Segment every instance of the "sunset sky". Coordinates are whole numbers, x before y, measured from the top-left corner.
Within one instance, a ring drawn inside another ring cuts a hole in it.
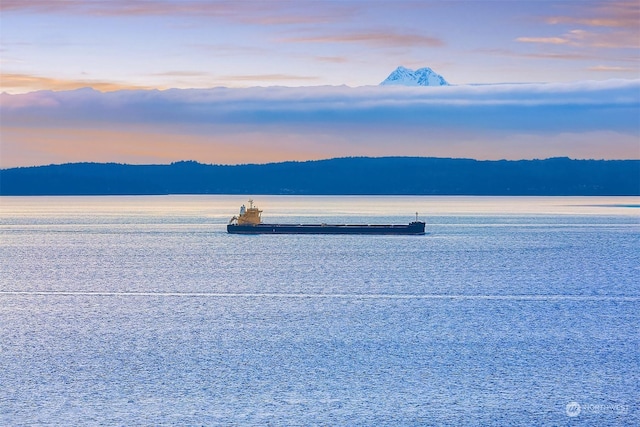
[[[84,161],[111,161],[133,163],[162,163],[190,159],[208,163],[237,163],[311,159],[357,155],[407,155],[487,158],[535,158],[564,155],[577,158],[640,158],[640,3],[636,1],[450,1],[190,1],[132,0],[90,1],[2,0],[0,63],[1,92],[0,167]],[[399,65],[414,68],[429,66],[454,85],[447,88],[373,88]]]

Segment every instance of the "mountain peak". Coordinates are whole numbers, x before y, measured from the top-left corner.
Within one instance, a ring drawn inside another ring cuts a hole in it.
[[[391,73],[384,81],[379,84],[382,86],[390,85],[413,86],[446,86],[450,84],[440,75],[435,72],[430,68],[426,67],[415,70],[410,69],[400,65],[396,70]]]

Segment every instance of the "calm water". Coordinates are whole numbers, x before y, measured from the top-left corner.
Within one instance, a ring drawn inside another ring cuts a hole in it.
[[[640,425],[640,198],[320,197],[260,197],[256,201],[268,222],[409,222],[418,213],[427,223],[427,236],[242,236],[225,234],[225,224],[247,198],[239,196],[65,197],[0,198],[0,425],[358,425],[381,426],[457,425]]]

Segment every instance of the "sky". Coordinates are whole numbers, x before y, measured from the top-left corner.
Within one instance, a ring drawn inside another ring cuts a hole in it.
[[[191,159],[207,163],[257,163],[350,156],[410,155],[488,159],[511,159],[565,156],[576,158],[640,158],[640,3],[636,0],[591,1],[587,0],[415,1],[336,0],[323,1],[1,0],[0,5],[0,168],[77,161],[108,161],[132,163],[162,163]],[[430,67],[453,85],[447,88],[375,88],[399,65],[411,68]]]

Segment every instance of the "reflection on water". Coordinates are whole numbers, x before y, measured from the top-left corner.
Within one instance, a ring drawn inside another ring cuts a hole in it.
[[[339,216],[406,216],[411,219],[417,210],[424,217],[442,215],[514,215],[521,214],[622,215],[639,216],[631,210],[640,206],[640,197],[481,197],[473,196],[265,196],[253,196],[256,205],[273,217],[320,215],[328,217]],[[210,196],[206,195],[190,196],[104,196],[0,197],[0,219],[4,222],[15,216],[24,216],[57,218],[62,215],[67,217],[102,216],[106,218],[113,216],[121,219],[152,215],[161,216],[166,219],[190,217],[199,215],[214,219],[228,219],[251,197],[242,195],[224,196]]]

